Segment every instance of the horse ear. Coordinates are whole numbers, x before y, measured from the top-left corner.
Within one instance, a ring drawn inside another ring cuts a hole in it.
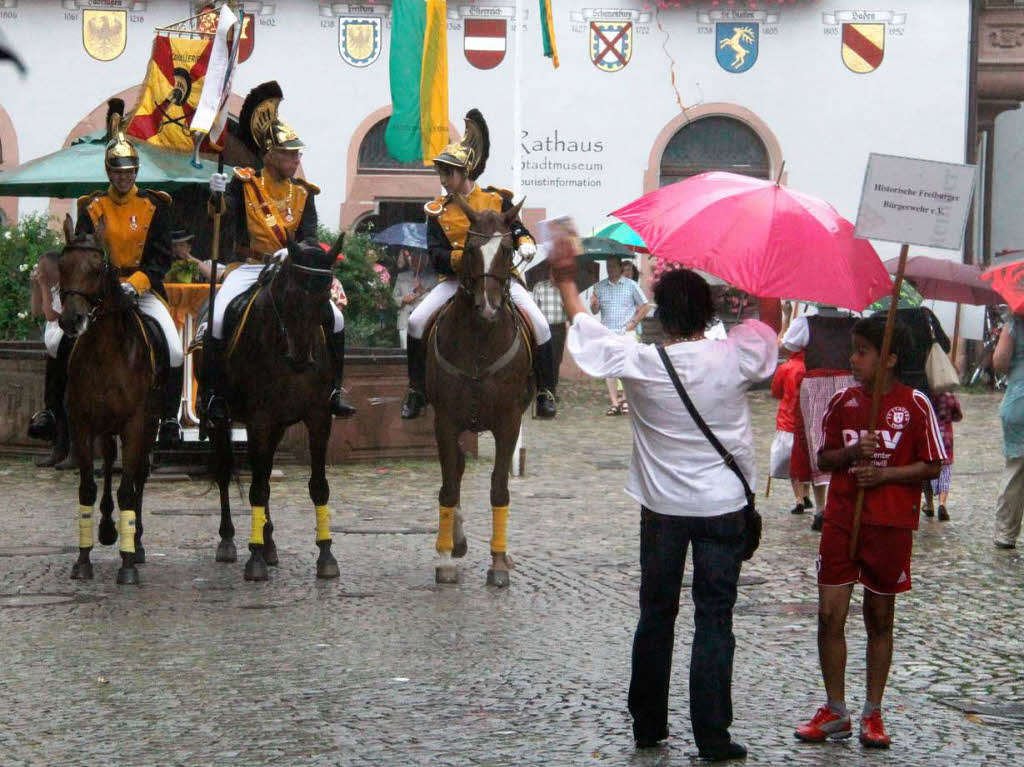
[[[105,216],[101,216],[98,221],[95,227],[95,236],[98,244],[105,242],[105,237],[106,223]]]
[[[474,224],[477,220],[477,213],[470,206],[468,202],[462,194],[456,191],[453,195],[453,199],[472,224]]]
[[[507,227],[510,225],[519,218],[520,212],[525,202],[525,196],[521,200],[510,209],[504,213],[504,219]]]
[[[74,238],[74,226],[70,214],[66,212],[62,227],[66,245],[67,244],[71,244]]]
[[[343,249],[343,244],[345,237],[345,232],[341,231],[338,237],[332,246],[328,254],[329,258],[329,262],[332,266]]]

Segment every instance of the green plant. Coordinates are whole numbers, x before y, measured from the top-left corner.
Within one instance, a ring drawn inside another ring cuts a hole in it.
[[[376,347],[397,347],[397,310],[392,300],[390,286],[381,279],[374,267],[377,254],[368,232],[346,232],[343,249],[344,259],[334,264],[334,271],[344,288],[348,301],[345,311],[347,343],[351,346]],[[333,244],[338,234],[322,226],[317,229],[320,242]]]
[[[44,252],[61,248],[64,244],[57,233],[48,227],[49,218],[45,213],[22,215],[16,226],[0,226],[0,338],[7,340],[22,340],[38,334],[38,321],[30,317],[30,272]]]

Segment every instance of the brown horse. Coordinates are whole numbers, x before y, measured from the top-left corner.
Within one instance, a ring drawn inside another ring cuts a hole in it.
[[[442,484],[439,494],[439,529],[436,546],[441,559],[434,574],[438,583],[458,582],[458,569],[450,558],[464,556],[467,549],[460,511],[460,486],[466,458],[458,440],[463,431],[491,431],[497,447],[491,479],[492,537],[490,542],[492,561],[486,582],[501,587],[508,586],[510,562],[506,552],[509,501],[508,478],[523,414],[534,394],[529,330],[513,306],[510,294],[514,247],[509,228],[518,215],[523,202],[504,213],[474,211],[459,195],[455,199],[471,223],[460,264],[458,293],[441,310],[427,334],[426,395],[435,410],[435,433],[442,473]]]
[[[142,512],[143,488],[150,471],[150,456],[158,426],[161,402],[159,385],[167,370],[147,340],[141,315],[121,289],[117,271],[103,251],[103,221],[95,234],[76,237],[69,216],[64,221],[65,246],[59,260],[62,309],[59,323],[65,334],[76,340],[68,361],[67,396],[70,420],[73,426],[73,449],[79,465],[79,555],[70,577],[77,579],[92,579],[94,570],[89,556],[93,545],[92,515],[98,489],[93,476],[94,442],[99,438],[103,455],[104,485],[98,538],[103,545],[112,545],[120,534],[122,563],[116,577],[117,584],[139,584],[138,564],[144,563]],[[123,472],[117,494],[120,530],[112,522],[111,474],[118,436],[121,440]]]
[[[268,567],[279,564],[269,507],[269,481],[275,453],[287,427],[302,421],[308,430],[311,470],[308,489],[316,511],[316,543],[320,550],[316,565],[317,578],[338,578],[339,568],[331,550],[332,541],[329,528],[329,489],[325,469],[327,444],[333,424],[328,402],[334,385],[323,329],[332,276],[330,267],[342,246],[342,236],[327,254],[316,244],[288,242],[288,256],[264,269],[258,293],[251,302],[242,331],[231,327],[225,367],[228,387],[227,398],[232,418],[245,424],[252,475],[249,496],[251,515],[250,556],[243,571],[245,580],[268,581]],[[214,453],[214,474],[220,490],[221,510],[220,539],[215,560],[233,563],[237,558],[229,499],[232,474],[231,423],[211,424]]]

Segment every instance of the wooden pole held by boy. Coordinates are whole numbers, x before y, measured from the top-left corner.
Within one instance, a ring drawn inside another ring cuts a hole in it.
[[[868,434],[873,435],[876,428],[887,372],[887,361],[890,355],[892,339],[899,299],[905,270],[909,246],[903,243],[900,253],[898,266],[894,281],[893,291],[887,315],[879,364],[876,370],[872,390],[872,398]],[[857,494],[853,517],[849,553],[851,560],[856,556],[861,519],[865,496],[864,488],[860,487]]]

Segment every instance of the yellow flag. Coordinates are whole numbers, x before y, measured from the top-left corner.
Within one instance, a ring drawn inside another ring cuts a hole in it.
[[[420,88],[420,120],[423,163],[428,166],[449,142],[448,105],[447,13],[445,0],[426,0],[426,18]]]

